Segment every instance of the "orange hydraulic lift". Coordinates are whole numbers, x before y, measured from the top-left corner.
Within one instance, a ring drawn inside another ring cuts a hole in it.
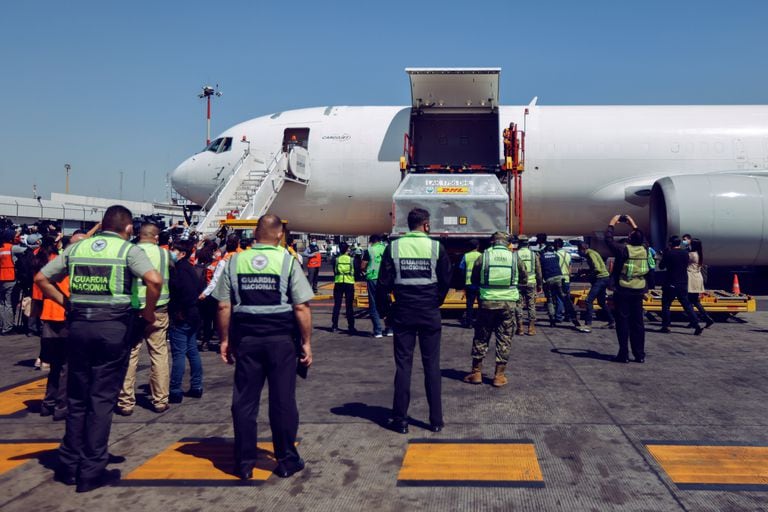
[[[507,188],[510,199],[509,224],[509,234],[516,235],[522,233],[524,228],[523,220],[523,199],[522,176],[525,169],[525,129],[519,130],[517,123],[510,123],[509,127],[503,130],[504,154],[504,170],[512,175],[507,180]],[[524,114],[527,118],[529,111],[526,107]],[[514,219],[517,219],[517,229],[515,229]]]

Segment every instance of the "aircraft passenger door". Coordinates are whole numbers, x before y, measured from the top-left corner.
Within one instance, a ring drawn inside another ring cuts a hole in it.
[[[310,130],[309,128],[286,128],[284,131],[284,135],[282,145],[283,152],[288,152],[292,146],[300,146],[306,149],[308,149],[309,134]]]
[[[288,155],[288,169],[295,177],[306,182],[310,176],[310,164],[308,150],[309,128],[286,128],[284,132],[282,147],[283,152]]]

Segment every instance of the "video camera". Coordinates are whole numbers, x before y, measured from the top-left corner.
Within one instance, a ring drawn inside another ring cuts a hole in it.
[[[166,224],[164,220],[164,216],[157,214],[150,215],[142,215],[138,217],[134,217],[133,221],[133,225],[134,233],[138,233],[142,224],[146,223],[150,223],[155,225],[162,231],[166,229]]]

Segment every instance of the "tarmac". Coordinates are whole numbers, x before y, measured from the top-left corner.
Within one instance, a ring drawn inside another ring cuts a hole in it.
[[[469,385],[460,380],[469,369],[472,331],[460,327],[456,315],[444,316],[442,346],[443,399],[446,427],[440,434],[426,430],[427,410],[418,355],[414,364],[410,433],[404,436],[383,428],[391,406],[394,369],[391,338],[375,339],[369,336],[370,322],[360,311],[359,336],[330,333],[330,307],[328,302],[313,304],[315,362],[297,391],[301,417],[299,448],[307,469],[286,480],[272,475],[265,389],[259,421],[264,457],[253,480],[243,483],[232,476],[230,403],[233,368],[222,363],[214,352],[203,352],[205,395],[200,399],[188,398],[161,415],[151,411],[147,400],[148,358],[144,349],[137,381],[139,402],[132,417],[114,416],[109,453],[126,459],[110,466],[122,470],[122,482],[83,495],[51,479],[56,447],[65,425],[39,415],[40,383],[46,372],[32,370],[39,339],[20,335],[0,338],[3,354],[0,376],[0,504],[2,511],[119,509],[129,511],[259,510],[326,511],[368,510],[681,511],[751,511],[768,509],[768,357],[765,350],[768,314],[763,310],[716,324],[695,338],[682,320],[673,324],[671,335],[659,333],[659,322],[648,322],[646,363],[617,364],[609,360],[617,351],[615,333],[598,321],[589,335],[564,326],[548,328],[545,314],[539,310],[539,334],[514,338],[506,388],[492,388],[493,346],[486,357],[484,385]]]

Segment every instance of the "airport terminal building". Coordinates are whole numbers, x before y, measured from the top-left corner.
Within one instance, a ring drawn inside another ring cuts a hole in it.
[[[68,234],[77,229],[88,228],[100,221],[105,210],[111,205],[120,204],[131,210],[135,217],[143,215],[163,215],[168,225],[176,221],[182,222],[184,218],[182,206],[164,203],[142,202],[117,199],[93,197],[59,193],[53,192],[50,199],[7,196],[0,195],[0,218],[5,217],[17,224],[31,224],[41,220],[60,221],[64,233]]]

